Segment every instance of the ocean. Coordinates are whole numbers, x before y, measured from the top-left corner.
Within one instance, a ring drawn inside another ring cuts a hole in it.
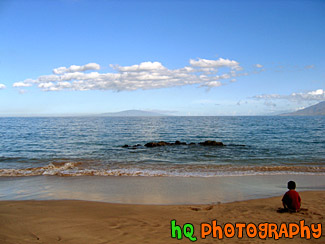
[[[56,176],[61,177],[96,176],[125,176],[200,177],[217,177],[228,176],[297,174],[310,175],[325,175],[325,116],[303,117],[257,116],[259,117],[54,117],[0,118],[0,177]],[[177,140],[188,143],[192,142],[196,145],[180,145],[156,147],[151,148],[143,146],[149,142],[156,142],[160,141],[173,142]],[[197,144],[207,140],[213,140],[223,142],[226,146],[204,146]],[[126,143],[129,147],[123,147]],[[141,144],[136,147],[131,146]]]

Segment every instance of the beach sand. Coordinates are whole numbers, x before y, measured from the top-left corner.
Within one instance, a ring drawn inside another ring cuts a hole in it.
[[[325,243],[324,223],[325,205],[325,191],[308,191],[300,193],[302,200],[302,207],[309,210],[297,213],[277,213],[276,211],[281,205],[281,196],[269,198],[210,205],[149,205],[115,204],[100,202],[70,200],[22,201],[0,201],[0,243],[4,244],[9,243],[15,244],[24,243],[74,243],[78,244],[121,243],[193,243],[186,238],[179,240],[171,238],[170,220],[175,219],[178,226],[187,223],[192,223],[195,229],[196,243],[295,243]],[[271,222],[279,224],[293,222],[299,224],[300,220],[305,220],[307,225],[314,223],[322,223],[322,238],[306,240],[297,236],[292,239],[281,238],[277,241],[267,238],[266,241],[258,238],[249,238],[244,234],[243,239],[233,238],[225,238],[221,240],[209,236],[205,239],[200,239],[200,222],[210,222],[216,219],[219,226],[228,223],[236,224],[236,222],[257,224],[267,222]]]

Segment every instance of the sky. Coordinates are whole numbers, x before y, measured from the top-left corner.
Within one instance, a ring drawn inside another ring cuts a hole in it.
[[[0,0],[0,116],[44,116],[96,114],[134,109],[160,112],[172,115],[193,116],[274,115],[300,109],[325,100],[325,1],[320,0],[282,1],[248,1],[169,0],[157,1],[141,0],[137,1],[89,0]]]

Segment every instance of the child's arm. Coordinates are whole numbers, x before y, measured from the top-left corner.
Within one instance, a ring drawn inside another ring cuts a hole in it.
[[[284,209],[287,209],[287,207],[285,203],[283,202],[282,201]]]
[[[282,199],[282,201],[284,209],[287,209],[286,200],[287,196],[286,198],[286,194],[285,194]]]

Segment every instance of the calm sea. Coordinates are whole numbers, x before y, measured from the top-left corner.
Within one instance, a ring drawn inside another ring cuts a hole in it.
[[[88,117],[0,118],[0,176],[30,176],[41,175],[74,176],[88,175],[103,176],[176,176],[183,177],[196,176],[207,177],[237,175],[309,174],[320,175],[325,175],[325,116],[321,117]],[[142,146],[147,142],[156,141],[173,142],[177,140],[196,143],[208,140],[222,141],[226,146],[218,147],[195,145],[185,145],[148,148]],[[124,144],[132,145],[139,144],[143,145],[135,148],[122,148]]]

